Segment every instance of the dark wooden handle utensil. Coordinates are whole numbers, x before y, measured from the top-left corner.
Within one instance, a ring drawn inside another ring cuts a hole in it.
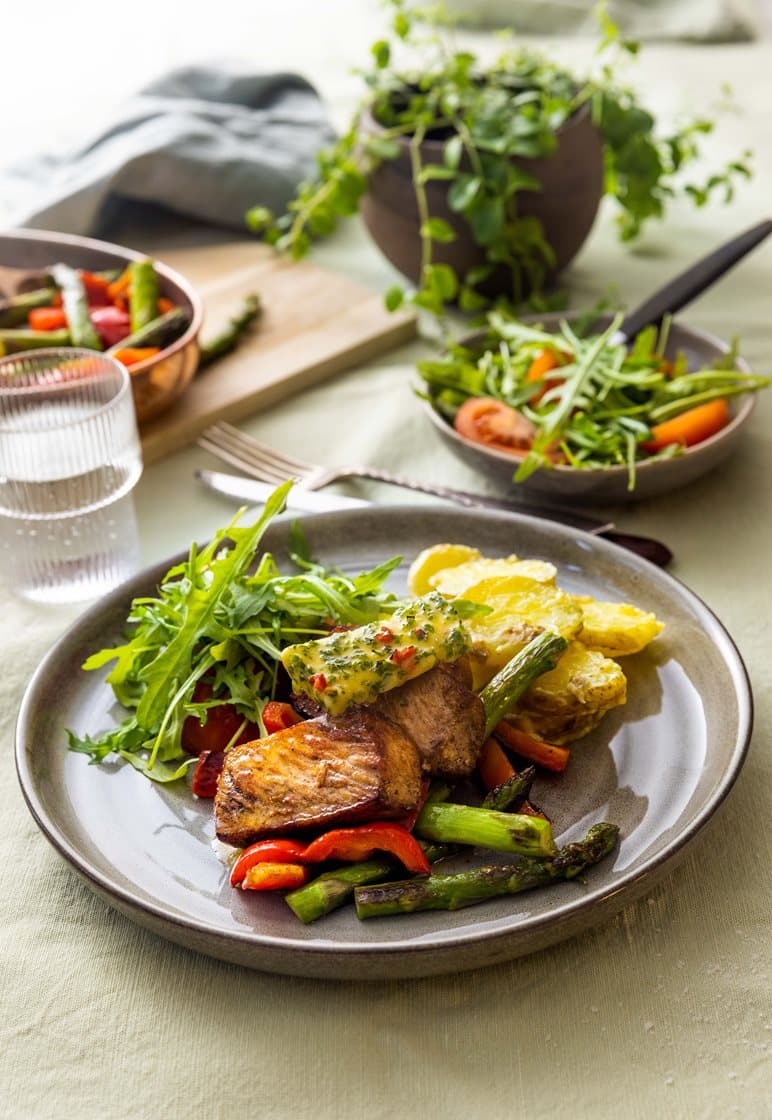
[[[666,314],[674,314],[704,291],[742,259],[772,232],[772,220],[765,220],[748,229],[717,248],[671,280],[625,317],[615,337],[619,341],[632,339],[641,330],[647,326],[659,323]]]

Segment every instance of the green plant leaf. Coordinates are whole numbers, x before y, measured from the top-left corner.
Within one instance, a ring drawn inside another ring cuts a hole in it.
[[[392,286],[385,294],[384,300],[387,310],[394,311],[398,309],[404,302],[404,292],[402,288],[397,286]]]
[[[391,51],[389,43],[385,40],[379,40],[371,46],[371,51],[378,69],[385,69],[389,64],[391,56]]]
[[[465,216],[469,223],[476,242],[482,246],[488,246],[500,238],[503,231],[505,220],[505,212],[503,200],[499,197],[481,194],[465,209]]]
[[[441,243],[450,243],[456,239],[456,233],[448,222],[443,219],[437,218],[430,218],[422,224],[420,232],[422,237],[431,239],[433,241]]]
[[[424,287],[434,296],[444,303],[453,300],[457,294],[459,285],[457,275],[454,269],[446,264],[439,263],[426,266],[423,276]]]
[[[449,189],[447,198],[450,209],[456,212],[463,212],[471,205],[481,192],[482,186],[482,181],[479,176],[471,175],[459,175]]]
[[[365,145],[367,153],[378,160],[386,160],[388,161],[396,159],[400,153],[400,148],[399,144],[396,140],[375,135],[368,138]]]
[[[443,155],[445,165],[452,170],[456,170],[459,166],[463,150],[463,141],[459,135],[454,135],[444,144]]]

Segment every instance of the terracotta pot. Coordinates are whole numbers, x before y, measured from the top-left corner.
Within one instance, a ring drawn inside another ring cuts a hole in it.
[[[564,269],[580,249],[592,228],[603,192],[603,154],[601,138],[591,119],[589,109],[585,106],[559,129],[557,150],[549,157],[516,160],[543,185],[541,191],[522,191],[517,194],[518,213],[539,218],[556,256],[555,276]],[[402,139],[399,157],[383,162],[372,174],[360,210],[370,235],[389,261],[414,284],[419,285],[421,253],[418,210],[412,180],[408,139]],[[446,219],[456,232],[456,240],[446,244],[435,243],[433,260],[451,265],[461,278],[471,268],[485,264],[485,251],[475,242],[464,218],[451,211],[446,201],[448,181],[436,180],[425,184],[431,216]],[[423,164],[442,164],[445,139],[427,138],[421,146]],[[502,270],[493,282],[494,291],[487,290],[488,295],[511,290],[509,270]],[[365,125],[377,132],[380,127],[371,116]]]

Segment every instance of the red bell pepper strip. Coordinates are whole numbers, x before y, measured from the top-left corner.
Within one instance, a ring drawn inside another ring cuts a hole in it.
[[[28,323],[32,330],[47,332],[67,327],[67,317],[62,307],[42,307],[30,310],[28,314]]]
[[[194,769],[192,781],[192,793],[201,798],[213,798],[216,792],[218,779],[224,764],[224,751],[203,750]]]
[[[240,744],[260,738],[260,730],[257,725],[245,721],[232,704],[223,703],[208,708],[206,721],[203,725],[197,715],[190,715],[184,721],[181,734],[181,744],[183,749],[190,754],[200,754],[205,751],[222,751],[233,741]],[[213,699],[212,685],[206,680],[199,680],[195,686],[192,698],[196,704]]]
[[[248,871],[257,864],[264,863],[295,863],[303,860],[306,847],[304,843],[290,839],[269,839],[259,841],[245,849],[235,862],[231,871],[230,884],[234,886],[242,883]]]
[[[270,701],[265,704],[262,714],[263,723],[267,734],[272,734],[278,731],[286,729],[302,721],[302,717],[298,714],[290,704],[276,701]]]
[[[278,862],[278,863],[265,862],[256,864],[248,870],[241,885],[242,889],[263,891],[293,889],[303,885],[309,877],[309,869],[299,864]]]
[[[91,307],[102,307],[111,304],[111,298],[109,292],[109,283],[105,278],[94,274],[86,270],[80,270],[80,276],[85,288],[88,302]]]
[[[329,860],[356,862],[367,859],[376,851],[386,852],[399,860],[409,871],[419,874],[429,874],[430,866],[426,855],[414,836],[401,825],[389,822],[380,822],[355,827],[331,830],[310,843],[305,850],[303,857],[304,862],[323,862]]]

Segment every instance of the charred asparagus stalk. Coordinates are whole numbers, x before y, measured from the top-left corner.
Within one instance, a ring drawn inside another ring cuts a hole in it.
[[[71,337],[69,331],[64,328],[46,332],[20,328],[11,328],[9,329],[0,329],[0,356],[13,354],[21,351],[49,347],[55,348],[72,345]]]
[[[519,802],[528,797],[530,789],[536,774],[535,766],[529,766],[506,781],[490,790],[482,802],[482,808],[497,810],[503,812],[511,810]]]
[[[41,307],[47,307],[52,305],[56,293],[54,287],[48,287],[22,293],[6,299],[0,300],[0,327],[6,328],[19,326],[26,323],[29,311]]]
[[[148,258],[131,261],[129,268],[130,280],[130,328],[133,335],[158,318],[159,284],[153,261]]]
[[[175,308],[152,320],[140,329],[123,339],[108,350],[108,354],[112,354],[119,350],[152,346],[164,347],[182,334],[189,321],[185,312],[180,308]]]
[[[236,348],[253,323],[260,317],[262,310],[260,299],[256,293],[251,293],[245,297],[242,310],[237,314],[231,317],[228,324],[223,330],[201,346],[199,365],[199,369],[204,368]]]
[[[616,825],[603,822],[593,826],[582,841],[565,845],[553,859],[539,861],[524,859],[510,866],[490,866],[453,874],[433,875],[423,878],[359,887],[354,891],[357,916],[361,919],[407,913],[420,910],[454,910],[473,905],[501,895],[513,895],[529,889],[576,877],[608,855],[617,843],[619,831]]]
[[[441,802],[424,806],[416,822],[414,830],[416,836],[436,842],[486,848],[542,859],[555,856],[557,852],[550,823],[546,819],[465,805]]]
[[[381,881],[395,875],[395,865],[387,859],[372,859],[326,872],[286,895],[285,900],[296,915],[303,923],[308,924],[342,906],[352,898],[356,887]],[[422,845],[430,862],[434,863],[450,852],[446,845],[426,843]]]
[[[508,713],[534,680],[554,667],[561,653],[565,650],[567,643],[565,639],[549,632],[545,632],[536,636],[505,665],[479,693],[486,712],[486,726],[485,733],[486,739],[504,716]]]
[[[66,315],[71,345],[101,351],[103,346],[100,338],[90,319],[88,301],[85,287],[79,272],[67,265],[59,263],[52,267],[51,274],[61,292],[64,310]]]

